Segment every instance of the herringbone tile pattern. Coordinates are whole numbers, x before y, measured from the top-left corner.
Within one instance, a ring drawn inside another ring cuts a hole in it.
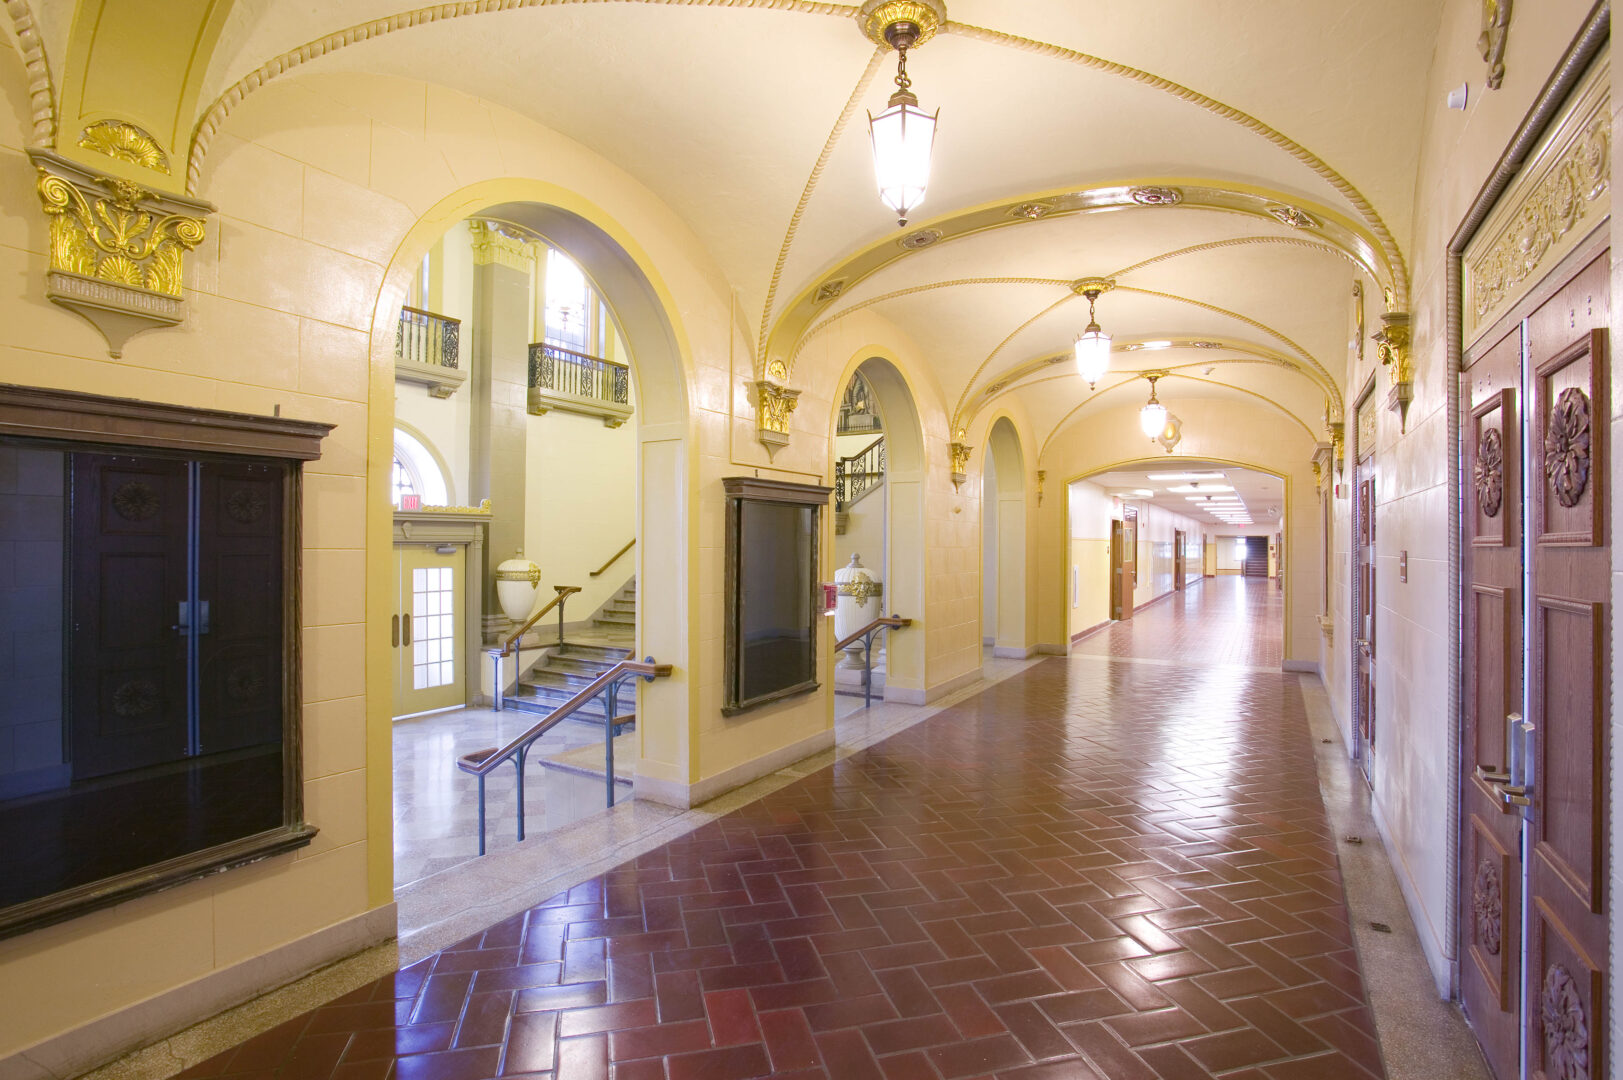
[[[999,684],[961,705],[425,960],[190,1069],[186,1077],[329,1077],[359,1080],[549,1076],[559,1080],[739,1080],[767,1076],[812,1080],[1202,1080],[1366,1080],[1383,1075],[1321,800],[1302,700],[1294,677],[1239,670],[1053,659]]]
[[[1135,613],[1134,617],[1073,645],[1075,654],[1176,661],[1184,664],[1257,666],[1279,669],[1283,659],[1283,595],[1272,580],[1226,575],[1204,579]]]

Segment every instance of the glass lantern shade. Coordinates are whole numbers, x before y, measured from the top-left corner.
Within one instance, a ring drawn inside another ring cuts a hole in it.
[[[909,214],[923,201],[929,177],[934,140],[939,112],[932,114],[918,108],[916,101],[900,100],[904,94],[892,96],[890,107],[878,116],[869,115],[876,178],[881,200],[898,215],[899,224],[905,225]]]
[[[1141,408],[1141,429],[1149,439],[1155,439],[1162,433],[1167,424],[1167,410],[1165,406],[1153,400]]]
[[[1074,349],[1077,371],[1091,389],[1108,370],[1112,338],[1103,332],[1097,324],[1093,322],[1076,341]]]

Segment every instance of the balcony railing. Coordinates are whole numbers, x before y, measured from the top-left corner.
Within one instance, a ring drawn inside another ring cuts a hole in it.
[[[433,396],[443,398],[451,396],[466,379],[466,372],[461,370],[459,362],[461,320],[403,305],[397,325],[395,352],[397,378],[426,385]]]
[[[630,372],[626,365],[544,342],[531,344],[529,355],[529,413],[539,416],[553,409],[601,417],[607,426],[618,427],[633,413],[630,398]]]

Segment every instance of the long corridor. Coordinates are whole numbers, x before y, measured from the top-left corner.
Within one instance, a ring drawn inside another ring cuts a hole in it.
[[[1348,918],[1334,837],[1327,822],[1300,677],[1260,669],[1279,639],[1280,604],[1270,582],[1211,580],[1091,639],[1090,655],[1048,659],[894,736],[440,952],[186,1071],[185,1077],[478,1078],[516,1075],[627,1080],[740,1080],[771,1075],[805,1080],[954,1080],[975,1077],[1107,1080],[1364,1080],[1385,1075]],[[1223,661],[1198,650],[1221,637]]]

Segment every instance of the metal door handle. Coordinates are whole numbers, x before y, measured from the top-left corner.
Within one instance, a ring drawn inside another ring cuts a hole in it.
[[[397,614],[392,616],[391,625],[391,647],[399,647],[400,643],[400,616]]]
[[[1511,778],[1509,773],[1494,770],[1487,766],[1478,764],[1475,768],[1475,778],[1485,783],[1500,785],[1508,784]]]
[[[410,613],[407,613],[402,616],[403,639],[402,644],[406,646],[412,646],[412,617]]]

